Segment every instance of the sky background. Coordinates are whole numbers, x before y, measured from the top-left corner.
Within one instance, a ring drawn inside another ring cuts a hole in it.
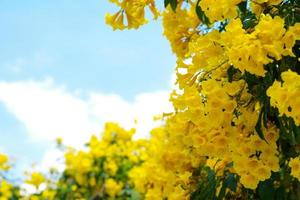
[[[0,0],[0,7],[1,42],[0,53],[0,151],[8,154],[15,159],[15,170],[20,171],[37,162],[44,166],[52,165],[60,154],[54,148],[54,138],[61,136],[67,145],[79,146],[88,140],[91,133],[99,134],[105,121],[118,121],[126,127],[134,126],[134,118],[138,118],[138,132],[140,136],[145,134],[153,126],[152,115],[161,113],[170,109],[168,98],[175,61],[167,41],[163,36],[160,21],[152,22],[138,30],[122,31],[114,31],[104,23],[105,12],[117,11],[116,7],[105,0],[53,0],[49,1],[31,0],[22,1],[14,0]]]

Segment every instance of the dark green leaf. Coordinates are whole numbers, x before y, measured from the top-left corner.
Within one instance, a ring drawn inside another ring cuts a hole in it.
[[[232,66],[230,66],[227,71],[228,79],[229,82],[232,82],[233,81],[233,77],[239,70],[235,68]]]
[[[164,0],[164,6],[165,8],[169,5],[170,1],[171,0]]]
[[[242,16],[243,28],[246,29],[252,28],[256,25],[257,21],[256,17],[253,13],[249,12],[243,17]]]
[[[191,200],[205,200],[209,199],[212,200],[216,199],[215,193],[216,193],[217,184],[217,180],[214,171],[208,167],[204,167],[200,170],[205,174],[206,174],[200,181],[198,184],[197,190],[192,193],[190,197]]]
[[[171,7],[174,12],[176,11],[177,5],[177,0],[164,0],[164,6],[165,8],[170,4]]]
[[[267,127],[267,124],[269,120],[268,116],[269,110],[269,104],[267,103],[265,103],[264,106],[263,121],[264,127],[268,128]]]
[[[204,12],[199,5],[200,0],[198,0],[197,4],[196,5],[196,13],[198,17],[202,22],[203,24],[208,25],[210,24],[210,22],[208,18],[205,14]]]
[[[259,114],[259,117],[255,127],[255,129],[258,135],[261,139],[266,141],[264,135],[262,131],[262,120],[263,112],[264,108],[262,108]]]
[[[231,191],[235,192],[237,188],[237,185],[238,181],[234,174],[229,174],[226,179],[225,182],[227,186]]]
[[[258,186],[258,192],[260,199],[267,200],[271,200],[275,199],[275,190],[273,184],[273,180],[271,179],[269,179],[263,182],[260,182]]]
[[[171,7],[175,13],[177,6],[177,0],[169,0],[170,2]]]
[[[238,4],[238,7],[241,12],[246,13],[247,11],[247,1],[242,1],[242,2]]]

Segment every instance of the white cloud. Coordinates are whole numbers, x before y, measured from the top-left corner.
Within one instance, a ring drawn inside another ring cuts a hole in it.
[[[133,102],[128,102],[118,95],[112,94],[104,94],[97,92],[87,92],[87,98],[82,98],[75,92],[69,92],[64,87],[56,85],[53,80],[48,78],[42,81],[36,81],[0,82],[0,101],[7,107],[8,111],[18,119],[25,127],[30,138],[39,141],[53,141],[58,137],[62,137],[67,145],[80,146],[87,141],[91,133],[98,134],[102,129],[104,122],[109,121],[116,121],[127,128],[134,126],[134,118],[138,119],[137,129],[139,137],[145,136],[155,124],[152,120],[153,115],[160,114],[171,110],[171,106],[168,101],[169,95],[169,91],[161,91],[150,93],[144,93],[136,95]]]
[[[160,123],[153,121],[153,116],[165,112],[169,112],[172,108],[169,102],[169,91],[160,91],[149,93],[143,93],[136,95],[132,103],[115,94],[105,94],[98,92],[93,92],[85,91],[87,98],[80,97],[81,92],[75,91],[73,92],[67,91],[65,87],[56,85],[50,77],[42,81],[34,81],[0,82],[0,101],[7,109],[26,129],[29,138],[36,142],[53,143],[57,137],[63,138],[64,144],[76,147],[82,147],[88,140],[91,134],[100,134],[106,121],[116,121],[126,128],[137,127],[137,137],[146,137],[151,129]],[[63,167],[62,161],[58,159],[62,157],[63,153],[52,146],[52,147],[45,152],[43,158],[39,164],[39,168],[44,170],[50,167],[54,166],[61,170]],[[23,171],[29,166],[22,166]],[[137,124],[134,123],[135,119],[139,120]]]

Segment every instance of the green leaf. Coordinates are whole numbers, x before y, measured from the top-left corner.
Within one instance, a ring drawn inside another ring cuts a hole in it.
[[[177,0],[164,0],[164,6],[165,8],[170,4],[171,7],[174,12],[176,11],[177,5]]]
[[[267,128],[267,124],[269,120],[268,116],[269,110],[269,104],[267,103],[265,103],[264,106],[263,121],[264,127]]]
[[[290,142],[292,145],[296,145],[297,144],[296,139],[296,135],[295,137],[296,131],[294,127],[295,126],[294,122],[295,121],[291,118],[288,119],[289,126]]]
[[[300,142],[300,127],[295,125],[294,126],[293,130],[295,134],[296,143],[299,144]]]
[[[271,200],[275,199],[275,190],[273,184],[273,179],[269,179],[263,182],[260,182],[258,186],[258,192],[260,199],[267,200]]]
[[[216,193],[217,184],[217,180],[214,171],[208,167],[204,167],[200,170],[206,174],[206,176],[202,178],[201,179],[198,184],[197,190],[192,193],[190,197],[191,200],[205,200],[209,199],[212,200],[216,199],[215,193]]]
[[[202,22],[203,23],[206,25],[209,25],[210,23],[209,19],[205,14],[204,12],[199,5],[200,0],[198,0],[197,4],[196,5],[196,13],[198,17]]]
[[[247,11],[247,1],[242,1],[242,2],[238,4],[238,7],[241,12],[246,13]]]
[[[234,174],[230,173],[228,174],[227,174],[225,179],[223,180],[222,187],[220,191],[218,196],[218,200],[223,200],[226,196],[226,190],[229,189],[234,192],[236,192],[238,180]]]
[[[165,8],[169,5],[170,1],[171,0],[164,0],[164,6]]]
[[[230,66],[227,71],[228,79],[229,82],[232,82],[233,81],[233,77],[239,70],[235,68],[232,66]]]
[[[225,183],[223,181],[222,187],[220,191],[218,196],[218,200],[223,200],[226,194],[226,189],[227,187]]]
[[[250,13],[252,12],[247,12],[247,14],[244,14],[246,15],[242,17],[243,28],[246,29],[252,28],[256,25],[257,21],[257,19],[255,15],[256,14]]]
[[[284,187],[280,187],[280,188],[276,190],[275,200],[282,200],[287,199],[287,195]]]
[[[243,77],[243,78],[247,83],[249,90],[250,88],[250,93],[253,88],[255,86],[260,83],[260,82],[256,76],[252,74],[248,73],[250,72],[245,71]]]
[[[177,0],[170,0],[170,4],[173,11],[175,12],[177,7]]]
[[[237,188],[237,185],[238,181],[234,174],[229,174],[226,180],[225,181],[225,182],[227,186],[231,191],[235,192]]]
[[[267,142],[262,131],[262,118],[264,111],[263,113],[264,108],[265,107],[263,107],[260,112],[259,115],[259,117],[255,127],[255,129],[259,137],[263,140]]]

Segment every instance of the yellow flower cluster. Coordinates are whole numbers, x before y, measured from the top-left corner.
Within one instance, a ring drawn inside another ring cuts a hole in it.
[[[22,192],[25,194],[17,196],[22,200],[51,200],[55,199],[55,195],[56,193],[55,189],[57,189],[56,183],[55,180],[48,179],[45,175],[40,172],[34,171],[30,173],[26,171],[27,179],[23,182],[34,187],[36,191],[32,191],[28,193],[28,191],[24,191]]]
[[[121,190],[123,186],[122,183],[119,183],[114,180],[115,179],[110,178],[106,180],[105,185],[106,190],[110,197],[115,197]]]
[[[265,65],[271,63],[275,60],[280,60],[284,56],[294,56],[292,49],[295,44],[295,41],[300,39],[300,24],[290,27],[287,31],[284,27],[284,21],[279,17],[272,18],[270,15],[262,15],[259,23],[251,33],[242,28],[242,24],[239,19],[231,21],[227,26],[225,32],[220,32],[216,30],[212,31],[204,35],[195,34],[192,38],[181,44],[185,46],[181,51],[176,51],[178,56],[178,68],[184,68],[186,72],[185,74],[177,73],[179,85],[182,89],[187,82],[192,80],[192,83],[198,80],[203,71],[210,72],[210,70],[215,70],[215,68],[222,67],[227,69],[231,64],[242,72],[246,71],[259,76],[264,76],[266,71],[264,68]],[[175,40],[169,39],[171,46],[180,46]],[[189,59],[191,59],[191,64],[185,64],[185,60]],[[177,34],[173,34],[174,37],[181,38]],[[169,26],[167,26],[165,30],[169,30]],[[168,36],[168,38],[172,38],[172,36]]]
[[[300,125],[300,109],[299,111],[300,103],[300,98],[299,100],[300,92],[300,77],[297,73],[290,70],[287,71],[282,73],[281,78],[282,76],[283,83],[276,81],[273,84],[267,91],[267,95],[270,96],[271,100],[270,101],[272,106],[278,108],[279,112],[281,115],[285,115],[289,117],[292,117],[297,125]]]
[[[271,16],[267,15],[268,16],[262,15],[258,25],[256,26],[254,31],[249,34],[242,28],[242,24],[240,20],[234,20],[226,27],[226,31],[224,34],[223,40],[228,48],[228,54],[229,62],[243,72],[246,71],[259,76],[264,76],[265,72],[264,66],[269,63],[274,61],[269,57],[280,59],[283,54],[289,53],[285,51],[285,46],[283,37],[285,32],[284,24],[284,20],[277,16],[273,19]],[[290,44],[288,47],[287,45],[288,50],[291,50]],[[266,29],[266,25],[268,27],[273,27],[270,29]]]
[[[0,200],[11,200],[15,199],[28,200],[80,199],[92,199],[96,198],[105,199],[128,199],[137,198],[138,194],[133,187],[132,182],[129,178],[129,172],[135,166],[139,166],[149,155],[145,153],[148,145],[148,140],[131,140],[136,129],[125,130],[115,123],[106,123],[104,131],[101,138],[93,135],[84,150],[77,150],[63,145],[62,138],[58,142],[59,148],[66,150],[65,155],[65,168],[62,175],[54,169],[50,169],[49,177],[39,172],[33,171],[29,172],[25,172],[26,178],[24,181],[25,185],[34,187],[34,190],[28,193],[25,188],[20,188],[12,184],[8,180],[1,172],[7,172],[9,167],[8,162],[8,157],[4,154],[0,154]]]
[[[201,0],[200,3],[200,5],[202,9],[211,22],[220,21],[227,19],[232,19],[236,17],[237,17],[237,9],[236,5],[237,5],[243,0]]]
[[[35,186],[38,189],[40,185],[46,181],[46,180],[43,174],[42,174],[38,172],[33,172],[33,174],[32,172],[26,181],[25,179],[25,183]]]
[[[210,69],[217,66],[226,61],[230,65],[232,65],[237,68],[242,72],[246,71],[259,76],[264,76],[265,72],[264,66],[276,60],[280,60],[284,56],[294,56],[291,48],[295,45],[295,41],[300,39],[299,31],[300,25],[299,23],[286,30],[284,26],[284,20],[277,16],[273,18],[269,15],[261,15],[260,21],[255,27],[253,31],[249,33],[244,29],[240,19],[233,19],[226,27],[226,31],[224,32],[213,31],[198,38],[190,42],[189,49],[190,51],[188,55],[193,59],[193,64],[191,67],[191,73],[196,73],[194,72],[201,69],[203,70]]]
[[[115,0],[111,0],[111,2],[116,4],[117,6],[121,8],[119,11],[112,15],[108,14],[106,16],[106,23],[112,26],[115,31],[115,29],[119,29],[121,30],[126,28],[130,29],[132,28],[136,29],[147,22],[147,21],[145,17],[145,8],[148,6],[156,19],[159,15],[159,13],[155,5],[154,0],[121,0],[123,1]],[[126,17],[126,23],[125,24],[125,20],[124,16]]]
[[[12,196],[13,195],[12,191],[13,187],[12,184],[9,183],[5,180],[1,180],[0,183],[0,200],[9,200]]]
[[[257,15],[260,15],[264,10],[267,6],[272,6],[277,5],[283,2],[283,0],[254,0],[250,1],[251,8],[253,12]]]
[[[299,157],[295,157],[297,158],[294,158],[289,161],[289,165],[291,169],[291,175],[296,178],[300,181],[300,159]]]
[[[85,184],[86,182],[85,177],[86,179],[86,174],[90,171],[93,163],[92,156],[89,154],[83,151],[75,152],[75,150],[71,149],[65,154],[66,166],[66,170],[68,174],[73,175],[74,175],[76,181],[81,185]]]
[[[69,148],[65,155],[66,165],[65,173],[66,177],[61,179],[58,184],[63,188],[68,188],[68,182],[73,182],[77,183],[73,185],[70,192],[74,198],[89,198],[92,194],[102,198],[106,198],[110,197],[113,198],[122,196],[121,191],[126,189],[130,185],[127,174],[132,167],[139,164],[144,156],[146,141],[140,140],[132,141],[132,137],[136,130],[132,129],[127,131],[114,123],[106,123],[104,131],[101,139],[95,136],[92,136],[88,144],[88,149],[77,151],[75,149]]]
[[[151,133],[152,136],[150,140],[149,145],[146,151],[148,156],[145,162],[140,166],[135,167],[130,173],[130,177],[134,183],[136,190],[145,195],[144,199],[149,200],[159,200],[167,198],[171,200],[181,200],[188,199],[189,188],[191,187],[189,178],[191,177],[190,169],[191,165],[189,162],[192,158],[187,152],[179,151],[182,150],[174,146],[177,144],[172,144],[168,141],[168,137],[165,127],[153,129]]]
[[[229,18],[232,19],[224,32],[213,31],[212,33],[201,35],[201,27],[199,30],[200,21],[195,11],[196,1],[190,1],[189,6],[184,6],[183,1],[179,1],[175,12],[168,6],[163,13],[163,20],[164,34],[170,42],[173,52],[180,58],[193,58],[193,63],[192,68],[196,69],[206,69],[210,67],[215,67],[227,60],[228,66],[232,65],[243,72],[246,71],[259,76],[264,76],[265,72],[264,66],[276,60],[280,60],[284,56],[294,56],[291,48],[295,45],[295,41],[300,39],[300,24],[298,23],[294,26],[285,29],[284,20],[277,15],[273,18],[269,15],[260,14],[258,23],[253,30],[245,30],[240,19],[234,19],[237,15],[237,10],[236,6],[241,0],[228,1],[202,0],[200,6],[207,16],[213,21]],[[269,1],[265,0],[253,2],[258,5],[266,3],[270,5],[276,5],[282,1]],[[134,8],[130,3],[134,1],[128,1],[128,7]],[[122,11],[114,16],[122,16]],[[123,2],[119,5],[122,9]],[[140,16],[139,19],[145,19]]]
[[[254,110],[242,108],[238,110],[243,114],[239,118],[232,114],[237,107],[237,101],[231,97],[240,94],[240,101],[248,101],[249,95],[244,89],[245,85],[244,81],[230,83],[225,80],[221,81],[213,79],[209,79],[201,84],[201,89],[194,86],[184,88],[183,94],[173,93],[172,99],[176,112],[168,118],[165,126],[153,130],[148,150],[149,156],[141,166],[134,168],[130,175],[133,180],[138,191],[145,194],[145,199],[162,199],[168,197],[168,199],[188,199],[190,194],[195,188],[195,177],[191,174],[201,165],[205,165],[212,166],[213,159],[219,163],[217,167],[220,175],[224,169],[228,164],[232,163],[231,171],[241,176],[241,183],[247,188],[255,189],[260,181],[268,179],[271,175],[271,171],[275,172],[279,170],[279,162],[276,142],[278,138],[278,130],[271,124],[269,129],[265,131],[265,136],[268,143],[260,139],[253,131],[259,114]],[[220,75],[222,69],[218,69],[216,74]],[[259,150],[260,154],[256,154]]]
[[[216,171],[218,176],[222,176],[225,169],[239,176],[240,182],[245,188],[256,189],[259,182],[270,178],[272,172],[280,171],[277,141],[279,137],[279,131],[275,125],[269,121],[263,130],[265,141],[261,139],[255,131],[261,107],[258,103],[253,102],[253,95],[248,92],[249,88],[246,82],[240,79],[229,81],[227,71],[231,67],[238,69],[241,77],[245,71],[257,76],[265,76],[266,66],[287,56],[295,56],[292,49],[300,37],[299,22],[292,26],[287,27],[283,18],[266,14],[258,14],[258,22],[249,29],[245,29],[241,20],[238,16],[238,10],[237,6],[242,0],[226,1],[203,0],[199,1],[189,1],[189,6],[183,5],[182,1],[178,1],[177,7],[175,12],[168,6],[163,13],[163,20],[164,34],[170,42],[173,51],[177,56],[177,81],[179,89],[172,92],[171,97],[175,112],[170,114],[165,118],[166,123],[163,127],[153,130],[147,151],[148,155],[143,164],[134,168],[130,174],[137,190],[145,195],[145,199],[187,199],[196,186],[194,171],[205,164]],[[200,7],[211,22],[228,20],[228,24],[223,31],[212,29],[206,33],[200,26],[201,22],[195,12],[196,2],[200,2]],[[272,6],[281,3],[281,1],[267,0],[263,1],[251,1],[251,5],[263,6],[267,5]],[[288,83],[289,87],[295,89],[295,84]]]
[[[234,168],[236,171],[236,173],[240,175],[241,179],[240,181],[246,188],[255,189],[260,181],[263,181],[271,177],[271,171],[275,172],[279,171],[279,161],[277,147],[276,142],[278,138],[278,131],[270,129],[265,131],[265,136],[268,143],[262,140],[256,135],[252,135],[247,138],[243,139],[247,141],[242,141],[243,146],[237,146],[237,152],[235,152],[233,156]],[[261,152],[261,155],[256,155],[256,152]]]
[[[189,41],[193,40],[193,36],[198,32],[197,28],[201,22],[195,12],[195,5],[193,4],[188,8],[182,7],[178,5],[175,13],[169,6],[162,14],[164,20],[162,21],[164,29],[164,34],[170,42],[172,50],[178,57],[184,57],[188,51],[188,47]]]

